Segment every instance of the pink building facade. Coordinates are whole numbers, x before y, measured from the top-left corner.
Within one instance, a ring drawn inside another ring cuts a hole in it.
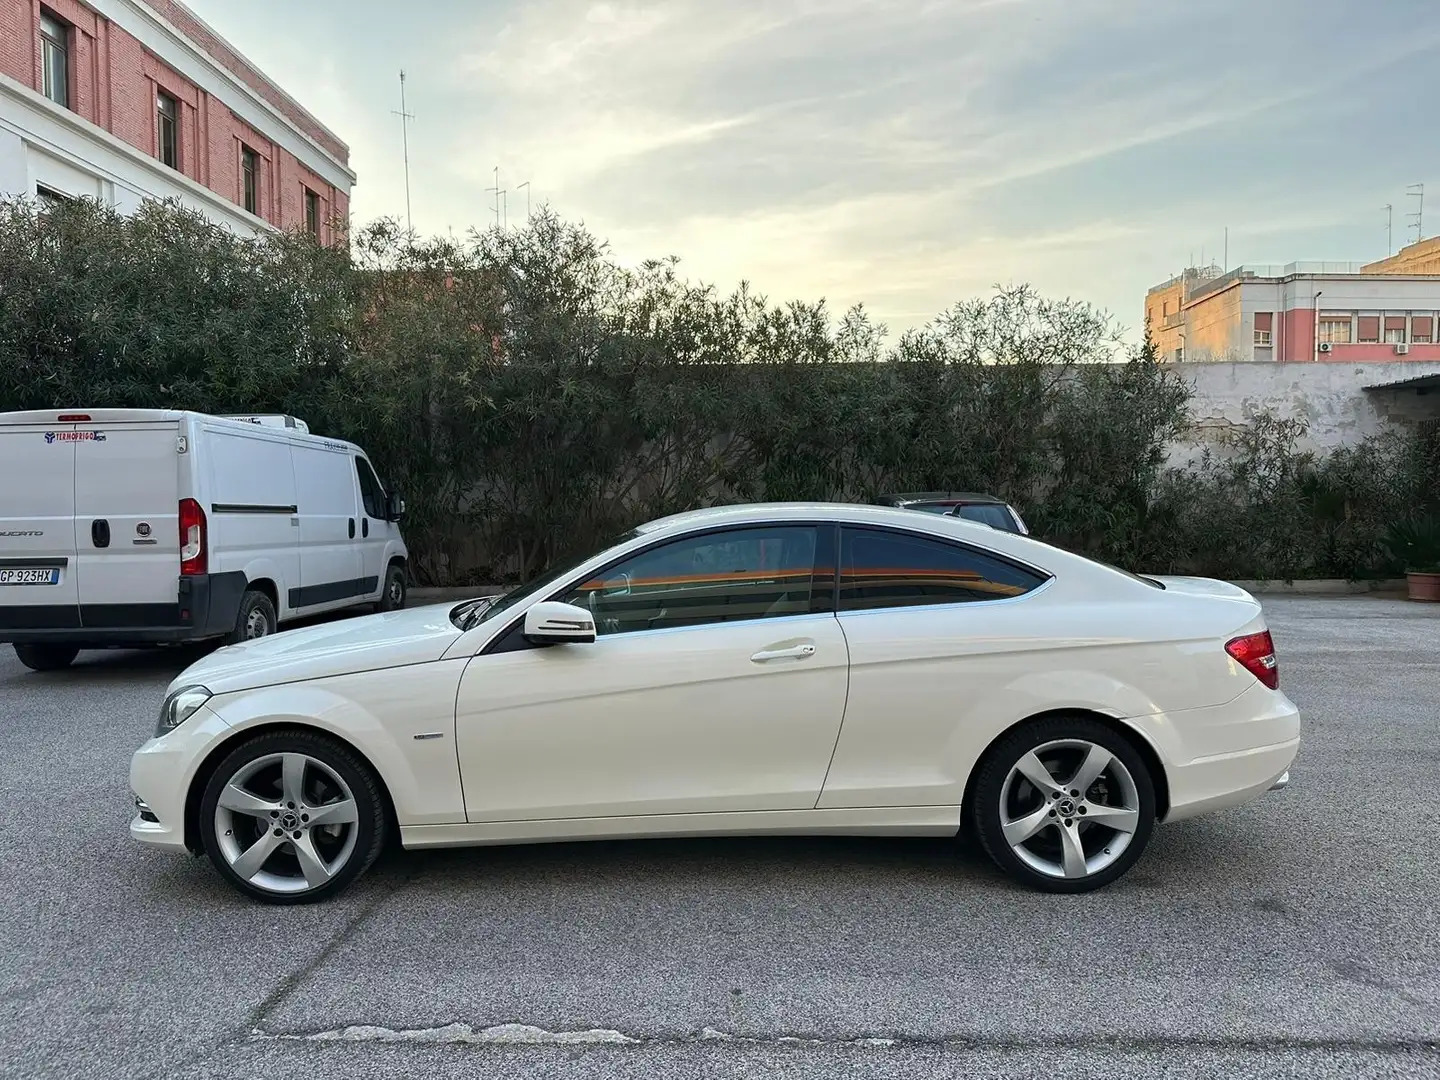
[[[1298,263],[1280,267],[1242,267],[1228,273],[1193,271],[1151,290],[1146,303],[1147,326],[1164,361],[1392,362],[1403,361],[1440,361],[1440,275],[1364,273],[1359,264]]]
[[[177,198],[227,226],[309,230],[325,243],[338,239],[355,179],[346,144],[176,0],[0,0],[0,192],[50,198],[89,196],[128,212],[148,198]]]

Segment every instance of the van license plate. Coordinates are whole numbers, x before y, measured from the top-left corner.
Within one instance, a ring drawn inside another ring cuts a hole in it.
[[[60,570],[51,568],[0,568],[0,586],[7,585],[54,585],[59,583],[60,577]]]

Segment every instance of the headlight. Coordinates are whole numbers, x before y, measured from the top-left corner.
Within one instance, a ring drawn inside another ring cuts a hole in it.
[[[176,728],[191,716],[211,698],[211,693],[204,686],[189,686],[178,689],[168,696],[162,706],[155,734],[157,738]]]

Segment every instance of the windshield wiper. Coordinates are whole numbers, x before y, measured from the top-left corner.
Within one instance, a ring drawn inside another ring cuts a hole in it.
[[[460,604],[452,613],[452,619],[462,631],[467,631],[477,625],[486,610],[498,599],[498,595],[492,596],[478,597]]]

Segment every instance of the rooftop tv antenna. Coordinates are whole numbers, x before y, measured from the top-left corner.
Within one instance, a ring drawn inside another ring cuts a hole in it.
[[[1387,215],[1387,257],[1393,254],[1393,204],[1386,203],[1383,208]]]
[[[494,194],[494,200],[493,211],[495,215],[496,223],[497,228],[502,226],[502,207],[501,200],[506,191],[499,186],[499,169],[498,165],[494,169],[494,174],[495,180],[494,185],[486,190]]]
[[[1407,215],[1412,221],[1416,234],[1415,239],[1417,243],[1423,239],[1423,213],[1424,183],[1418,183],[1407,186],[1406,191],[1407,197],[1417,198],[1417,210]]]
[[[529,220],[531,215],[531,182],[527,180],[517,186],[517,192],[521,189],[525,189],[526,193],[526,219]]]
[[[397,114],[392,109],[392,114],[400,115],[402,123],[402,153],[403,157],[407,223],[407,231],[413,231],[413,225],[411,215],[411,204],[408,159],[408,122],[416,117],[406,111],[405,96],[405,88],[406,74],[402,68],[399,73],[401,107]]]

